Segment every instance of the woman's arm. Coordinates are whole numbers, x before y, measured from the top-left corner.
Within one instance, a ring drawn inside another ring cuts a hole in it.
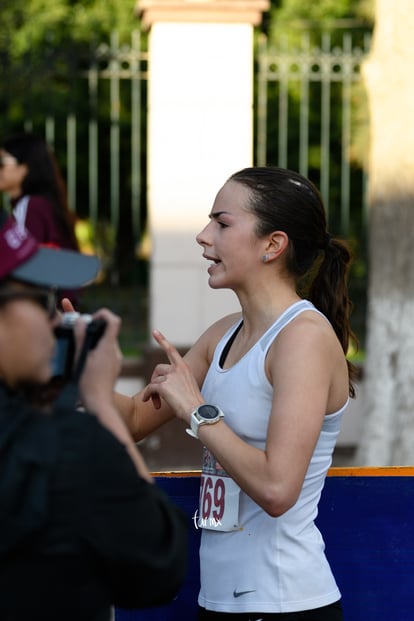
[[[159,409],[155,408],[152,401],[144,402],[142,399],[143,389],[141,391],[132,396],[127,396],[117,392],[113,394],[114,403],[121,417],[124,421],[129,431],[136,442],[141,440],[174,417],[174,412],[165,401]]]
[[[150,398],[144,398],[147,389],[145,388],[131,397],[118,393],[114,394],[114,402],[121,416],[136,442],[141,440],[167,422],[175,417],[175,411],[173,405],[165,399],[161,399],[156,390],[152,391]],[[191,371],[191,375],[194,380],[197,392],[199,393],[213,356],[216,345],[226,330],[239,318],[239,314],[233,314],[218,321],[207,329],[185,355],[182,359]],[[159,378],[171,368],[166,355],[166,363],[157,365],[155,372]]]
[[[329,325],[323,318],[311,318],[302,316],[284,329],[273,344],[267,357],[267,372],[274,389],[274,394],[269,422],[266,446],[264,451],[247,444],[230,429],[224,420],[212,425],[204,425],[199,428],[199,437],[227,472],[247,494],[268,513],[273,516],[281,515],[295,503],[301,490],[308,466],[322,427],[325,414],[340,408],[347,401],[348,389],[348,377],[345,359],[337,339]],[[162,335],[158,333],[156,337],[170,359],[170,369],[154,375],[151,383],[144,392],[144,398],[149,399],[154,392],[170,403],[177,415],[189,425],[191,412],[204,400],[191,373],[191,369]]]
[[[89,351],[85,363],[79,382],[79,387],[82,403],[87,410],[95,415],[102,425],[108,429],[125,447],[139,475],[147,481],[151,481],[151,477],[145,464],[133,441],[132,437],[120,415],[113,400],[113,387],[119,375],[122,357],[118,342],[118,335],[121,323],[120,318],[104,308],[95,314],[94,319],[100,318],[104,320],[106,325],[105,329],[95,348]],[[80,318],[76,323],[74,332],[78,350],[83,342],[86,326]]]

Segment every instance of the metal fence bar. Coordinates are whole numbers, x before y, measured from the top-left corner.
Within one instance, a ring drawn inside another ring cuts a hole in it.
[[[261,41],[258,51],[256,152],[258,165],[266,165],[270,153],[276,151],[279,166],[294,167],[307,177],[310,169],[319,171],[319,187],[330,219],[334,219],[342,234],[347,236],[350,230],[352,182],[359,175],[363,184],[365,174],[361,167],[359,174],[357,166],[351,173],[350,149],[352,137],[353,85],[361,80],[360,65],[369,48],[370,36],[364,38],[364,49],[354,48],[352,32],[346,31],[337,45],[333,47],[331,33],[320,32],[320,46],[314,44],[311,48],[309,31],[302,34],[298,48],[285,36],[278,41],[276,46],[267,46],[265,40]],[[299,122],[297,145],[293,121],[295,117]],[[272,123],[272,110],[277,106],[277,124]],[[296,104],[298,109],[297,117],[292,116]],[[365,197],[360,197],[362,210],[365,203]],[[319,114],[315,114],[315,105],[319,105]],[[314,140],[319,131],[319,142]]]
[[[309,160],[308,154],[309,150],[309,108],[310,104],[309,95],[309,74],[310,70],[309,59],[309,50],[310,46],[309,37],[309,33],[304,33],[302,37],[302,51],[299,69],[300,73],[300,107],[299,154],[299,171],[302,175],[307,176]]]
[[[120,170],[119,166],[120,162],[119,156],[120,140],[120,76],[120,65],[118,57],[119,53],[118,44],[118,32],[113,32],[111,36],[110,82],[110,119],[111,123],[110,130],[110,167],[111,189],[111,223],[115,231],[118,231],[119,219],[119,211],[120,203],[119,199],[120,187]]]
[[[289,107],[288,102],[289,64],[288,59],[283,55],[279,60],[280,64],[279,97],[279,111],[278,120],[279,124],[278,155],[278,165],[282,167],[288,167],[288,109]],[[287,49],[287,39],[283,36],[281,45],[282,50]]]
[[[365,169],[363,176],[363,200],[362,221],[365,231],[367,230],[368,220],[368,202],[367,198],[368,190],[368,174]],[[371,37],[370,33],[365,33],[363,43],[363,52],[360,56],[367,55],[370,49],[371,41]]]
[[[267,76],[267,70],[268,62],[266,37],[262,34],[259,39],[258,52],[258,64],[257,87],[256,116],[256,162],[258,166],[265,166],[267,159],[266,151],[267,147],[267,87],[268,83]]]
[[[55,119],[49,113],[46,117],[45,122],[45,139],[49,145],[53,147],[55,140]]]
[[[330,203],[329,189],[330,169],[330,132],[331,110],[330,104],[331,86],[330,57],[330,33],[323,33],[322,37],[321,74],[321,133],[320,138],[321,142],[320,189],[323,198],[328,219],[329,219]]]
[[[76,135],[77,121],[75,113],[73,112],[68,114],[67,121],[67,128],[66,132],[67,138],[67,187],[68,205],[71,210],[76,211],[76,184],[77,178],[76,161],[77,139]]]
[[[352,38],[350,33],[345,33],[343,39],[343,49],[344,53],[342,61],[342,110],[341,147],[341,228],[343,235],[348,236],[350,227],[350,164],[349,153],[351,141],[351,95],[352,73]]]
[[[140,201],[142,180],[141,179],[141,109],[142,103],[140,69],[140,52],[141,44],[139,31],[135,31],[132,35],[132,45],[131,70],[132,74],[131,79],[131,203],[132,221],[134,236],[134,240],[139,240],[141,235],[140,226]]]
[[[98,202],[99,198],[98,173],[98,123],[97,119],[98,99],[98,73],[96,57],[92,57],[91,66],[88,72],[88,82],[89,104],[90,114],[88,128],[88,184],[89,190],[88,211],[91,222],[95,227],[98,220]]]

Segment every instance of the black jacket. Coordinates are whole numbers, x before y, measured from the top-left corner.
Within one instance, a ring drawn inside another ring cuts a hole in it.
[[[183,581],[187,562],[187,531],[184,515],[156,485],[149,484],[139,477],[124,447],[92,415],[67,408],[59,408],[49,416],[27,405],[22,397],[10,393],[0,383],[0,621],[74,621],[105,621],[109,618],[111,605],[126,608],[136,608],[164,604],[173,598]]]

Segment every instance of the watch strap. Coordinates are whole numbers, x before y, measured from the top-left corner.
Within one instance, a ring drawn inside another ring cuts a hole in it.
[[[218,422],[224,418],[224,413],[217,407],[218,413],[216,418],[210,420],[203,418],[199,417],[198,412],[198,407],[191,413],[190,424],[191,428],[187,428],[186,431],[189,435],[197,439],[199,439],[198,431],[200,426],[205,425],[210,425],[214,424]]]

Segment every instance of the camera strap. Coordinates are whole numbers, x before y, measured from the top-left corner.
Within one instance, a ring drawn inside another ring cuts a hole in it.
[[[73,384],[78,385],[79,380],[83,371],[86,360],[87,355],[90,350],[90,343],[88,338],[88,334],[86,333],[82,348],[71,376],[70,383],[75,383]]]
[[[55,404],[57,411],[62,410],[73,410],[78,407],[79,399],[79,393],[78,384],[72,380],[66,384],[60,392]]]
[[[105,321],[101,319],[97,319],[88,324],[87,326],[82,348],[72,374],[71,382],[78,383],[84,367],[88,353],[95,347],[99,339],[103,333],[106,325]]]
[[[103,320],[98,319],[88,324],[81,350],[73,370],[69,381],[64,387],[59,396],[56,403],[61,407],[66,408],[76,408],[79,403],[79,381],[84,368],[87,356],[91,349],[95,347],[100,337],[104,331],[106,324]]]
[[[56,406],[66,409],[75,409],[79,403],[79,382],[86,360],[87,355],[90,348],[90,342],[86,333],[83,345],[70,379],[68,383],[62,389],[56,402]]]

